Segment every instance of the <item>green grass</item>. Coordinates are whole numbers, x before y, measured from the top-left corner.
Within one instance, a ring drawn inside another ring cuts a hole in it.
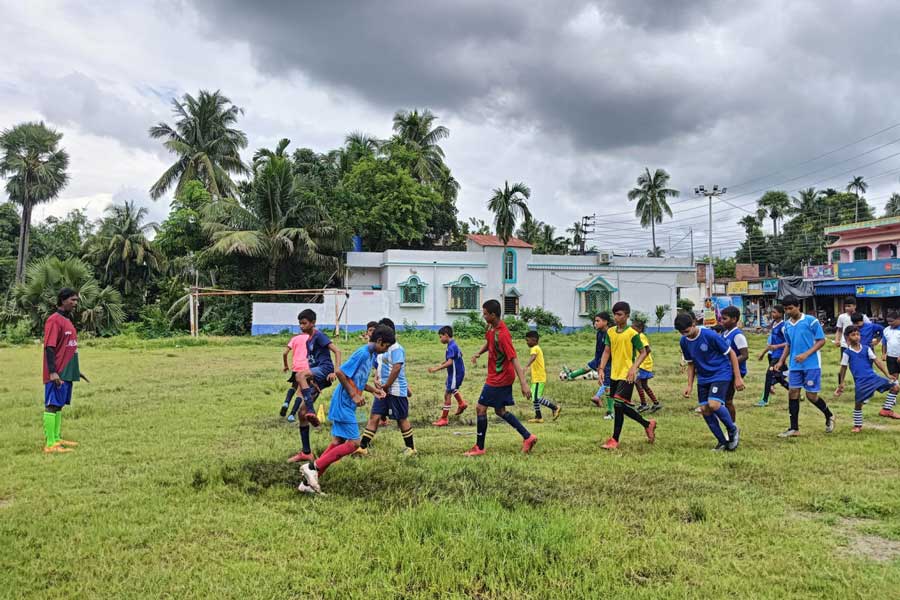
[[[832,405],[838,416],[837,432],[826,436],[819,412],[806,403],[801,410],[802,438],[781,441],[775,435],[787,426],[786,395],[779,391],[769,409],[753,409],[762,387],[762,364],[753,360],[747,390],[736,400],[743,444],[737,453],[712,453],[713,438],[684,398],[675,335],[651,335],[657,366],[653,386],[666,407],[659,415],[658,443],[648,446],[640,428],[626,420],[620,452],[609,454],[599,449],[612,427],[589,402],[596,382],[559,383],[555,377],[563,362],[576,367],[591,358],[591,336],[546,338],[543,344],[551,380],[546,394],[565,406],[560,421],[531,427],[540,439],[532,456],[520,455],[521,439],[505,424],[491,418],[485,458],[468,459],[460,455],[474,443],[474,412],[441,431],[428,426],[440,410],[443,376],[425,373],[444,356],[440,343],[415,340],[407,344],[418,459],[401,459],[402,439],[394,426],[379,432],[369,459],[340,461],[323,479],[324,497],[298,495],[299,471],[283,461],[297,449],[297,431],[276,416],[285,386],[280,368],[282,339],[136,342],[132,340],[95,341],[81,348],[81,364],[93,383],[77,385],[73,405],[64,411],[63,436],[82,442],[76,453],[57,456],[42,455],[40,346],[0,348],[0,453],[0,596],[12,598],[136,598],[159,597],[300,598],[768,598],[895,597],[900,586],[900,425],[877,418],[880,396],[866,410],[866,431],[850,435],[852,389]],[[475,401],[485,372],[483,358],[479,369],[470,369],[463,391],[468,401]],[[826,390],[836,386],[837,351],[827,349]],[[327,425],[312,436],[318,451],[328,443]],[[460,342],[467,357],[480,345],[477,339]],[[520,399],[514,411],[527,419],[531,408]],[[762,338],[752,338],[751,351],[758,354]]]

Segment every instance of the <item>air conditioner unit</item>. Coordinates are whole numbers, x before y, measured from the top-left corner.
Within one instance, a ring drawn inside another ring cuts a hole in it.
[[[609,264],[611,261],[611,253],[607,252],[601,252],[597,254],[598,258],[598,264]]]

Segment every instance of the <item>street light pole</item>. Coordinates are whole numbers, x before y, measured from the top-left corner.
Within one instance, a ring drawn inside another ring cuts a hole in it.
[[[712,298],[713,294],[714,275],[713,252],[712,236],[713,222],[712,203],[714,197],[718,197],[724,195],[727,191],[726,186],[720,189],[718,185],[714,185],[711,190],[707,190],[702,184],[693,190],[696,196],[704,196],[708,198],[709,204],[709,219],[708,242],[707,285],[707,297]]]

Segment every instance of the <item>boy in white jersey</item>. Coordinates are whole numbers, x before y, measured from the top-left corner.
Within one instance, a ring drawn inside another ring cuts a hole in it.
[[[886,316],[888,325],[882,332],[882,359],[886,364],[888,372],[893,379],[897,379],[900,374],[900,315],[896,312],[888,312]],[[888,398],[885,402],[878,416],[896,419],[900,419],[900,415],[893,410],[895,405],[895,399]]]

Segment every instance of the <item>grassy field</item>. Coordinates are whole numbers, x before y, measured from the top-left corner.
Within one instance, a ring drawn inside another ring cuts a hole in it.
[[[560,421],[531,426],[540,439],[532,456],[520,455],[520,437],[492,416],[485,457],[468,459],[461,454],[474,443],[474,410],[447,429],[430,428],[440,406],[443,375],[428,375],[425,368],[442,360],[443,347],[436,341],[407,340],[418,458],[401,459],[402,440],[395,426],[380,430],[369,459],[340,461],[322,480],[325,496],[298,495],[299,472],[284,460],[297,450],[297,430],[276,415],[285,391],[279,356],[284,339],[140,342],[102,341],[82,346],[80,363],[93,382],[76,387],[73,406],[64,411],[63,434],[82,443],[72,455],[42,455],[40,347],[0,348],[0,453],[0,597],[45,599],[86,597],[352,598],[888,598],[900,595],[900,424],[877,418],[880,396],[867,408],[865,432],[851,435],[852,389],[832,405],[838,417],[836,432],[826,436],[820,413],[806,403],[800,412],[803,437],[784,441],[775,435],[787,426],[786,395],[780,390],[769,409],[752,408],[762,391],[762,363],[752,362],[747,391],[736,400],[743,441],[736,453],[712,453],[714,439],[683,397],[675,335],[651,335],[658,369],[653,385],[666,408],[658,414],[657,444],[648,445],[640,428],[626,420],[620,451],[608,454],[599,449],[612,427],[589,402],[595,382],[548,383],[548,395],[565,406]],[[543,345],[550,373],[586,362],[592,353],[592,336],[545,338]],[[485,373],[483,359],[479,369],[470,369],[463,392],[475,401]],[[835,388],[837,351],[827,349],[825,388]],[[328,442],[327,425],[312,435],[314,448],[321,451]],[[479,346],[479,340],[460,341],[467,358]],[[531,407],[519,399],[515,412],[527,419]],[[757,354],[764,340],[752,337],[751,352]]]

